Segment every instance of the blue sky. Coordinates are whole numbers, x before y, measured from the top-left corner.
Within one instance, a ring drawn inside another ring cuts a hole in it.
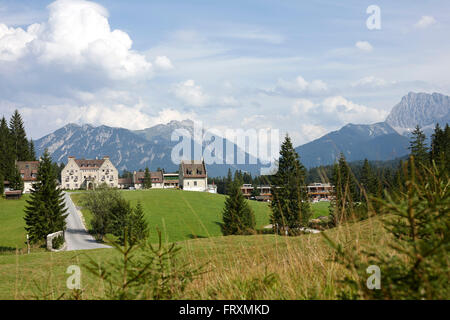
[[[450,3],[446,1],[124,1],[104,1],[88,2],[80,0],[32,1],[0,1],[0,114],[9,117],[16,107],[22,112],[28,132],[34,140],[70,122],[100,124],[140,129],[160,123],[188,118],[202,121],[205,126],[224,130],[228,128],[274,128],[290,134],[296,144],[302,144],[349,123],[371,123],[383,121],[390,109],[409,91],[450,93]],[[381,10],[381,30],[368,30],[366,8],[376,4]]]

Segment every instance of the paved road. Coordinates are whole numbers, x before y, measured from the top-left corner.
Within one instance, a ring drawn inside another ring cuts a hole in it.
[[[94,249],[103,248],[110,248],[109,246],[99,243],[86,231],[84,227],[79,213],[70,197],[69,193],[65,192],[65,199],[68,215],[66,219],[67,227],[65,234],[65,238],[67,246],[67,251],[78,250]]]

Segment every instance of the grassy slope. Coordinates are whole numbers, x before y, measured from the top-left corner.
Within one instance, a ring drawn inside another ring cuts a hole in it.
[[[8,251],[26,247],[25,240],[26,242],[25,222],[23,218],[24,216],[24,208],[26,204],[26,199],[28,199],[29,195],[25,195],[19,200],[6,200],[0,197],[0,251]]]
[[[307,298],[330,299],[336,298],[336,280],[343,278],[342,268],[331,261],[332,251],[320,234],[295,237],[283,237],[271,235],[216,237],[205,239],[198,239],[178,242],[182,248],[180,260],[193,266],[207,265],[208,272],[189,285],[183,299],[302,299]],[[82,283],[85,299],[97,297],[102,294],[103,284],[87,272],[84,267],[90,257],[98,261],[110,260],[118,255],[112,249],[103,249],[82,252],[36,253],[28,255],[0,255],[0,299],[31,298],[48,294],[48,298],[56,298],[66,291],[65,284],[67,278],[66,269],[73,264],[80,265],[82,269]],[[347,245],[358,244],[362,249],[372,245],[384,250],[387,237],[377,217],[361,222],[347,225],[327,231],[330,237]],[[261,281],[267,274],[274,274],[276,279],[271,285],[261,286]]]
[[[156,227],[160,229],[166,241],[177,241],[196,238],[201,238],[221,235],[220,224],[225,196],[216,194],[163,189],[152,189],[154,190],[122,191],[123,196],[134,206],[140,201],[144,209],[151,231],[154,231]],[[250,201],[250,203],[255,213],[257,227],[262,227],[269,223],[270,210],[267,203]],[[77,205],[81,205],[81,201],[82,194],[75,194],[71,197]],[[83,210],[87,225],[90,226],[91,214],[87,210]],[[151,232],[150,237],[150,241],[157,242],[157,236],[156,232]]]
[[[222,212],[225,199],[224,195],[176,190],[160,189],[154,189],[152,190],[123,191],[123,196],[132,203],[133,207],[140,200],[146,214],[147,221],[153,230],[157,227],[161,230],[167,241],[177,241],[196,238],[201,238],[221,235],[220,226],[219,224],[222,220]],[[255,213],[257,228],[261,228],[270,223],[269,219],[270,215],[270,210],[267,203],[254,201],[248,201]],[[314,212],[314,217],[328,214],[329,202],[320,202],[312,205]],[[71,196],[77,206],[81,206],[81,202],[82,194],[73,194]],[[92,214],[87,210],[82,210],[89,229]],[[150,241],[157,241],[157,235],[153,231],[150,236]]]

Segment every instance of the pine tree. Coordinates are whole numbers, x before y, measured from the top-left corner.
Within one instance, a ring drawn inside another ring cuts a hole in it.
[[[143,187],[144,189],[148,189],[152,188],[152,182],[150,172],[148,167],[146,167],[144,175]]]
[[[0,197],[2,197],[4,192],[4,178],[2,173],[0,171]]]
[[[131,223],[130,232],[130,237],[129,239],[131,244],[137,243],[144,240],[148,237],[148,224],[145,219],[145,215],[140,200],[132,211],[130,222]]]
[[[373,171],[373,169],[369,163],[367,159],[365,159],[364,162],[361,173],[361,186],[364,190],[367,196],[374,195],[377,193],[378,185],[378,180],[376,176]],[[361,201],[365,201],[368,199],[367,198],[364,194],[364,192],[361,192]]]
[[[225,194],[229,194],[232,188],[233,181],[232,177],[232,173],[230,168],[228,168],[227,179],[226,177],[225,186]]]
[[[7,122],[3,116],[0,122],[0,172],[3,176],[5,180],[11,180],[14,174],[15,158],[12,146],[12,141],[9,130]]]
[[[450,137],[450,130],[447,123],[444,130],[440,128],[439,124],[436,124],[435,130],[431,138],[432,139],[429,157],[432,165],[433,160],[437,166],[446,169],[447,173],[450,168],[450,141],[449,143]]]
[[[17,167],[18,166],[14,166],[12,170],[12,174],[9,179],[10,183],[10,188],[14,190],[23,190],[24,188],[24,183],[20,173]]]
[[[272,190],[273,200],[270,205],[272,210],[271,221],[275,232],[283,234],[290,233],[295,234],[297,228],[308,225],[307,224],[311,215],[311,210],[305,186],[305,181],[306,171],[292,145],[291,138],[287,135],[281,147],[277,173],[273,176],[272,183]]]
[[[29,143],[27,139],[21,116],[16,109],[13,115],[10,120],[9,126],[10,134],[12,141],[12,146],[15,158],[15,160],[20,161],[28,161],[30,158],[30,154]]]
[[[334,187],[331,204],[330,205],[330,215],[332,219],[332,224],[336,226],[348,220],[351,215],[355,213],[355,207],[354,200],[356,197],[356,192],[355,183],[349,167],[343,154],[341,153],[338,163],[335,164],[333,168],[333,172],[331,181]]]
[[[415,129],[412,133],[412,137],[411,137],[409,149],[410,149],[410,156],[413,156],[416,162],[419,166],[418,167],[421,165],[426,165],[428,161],[428,151],[426,145],[426,137],[422,130],[421,130],[419,125],[417,125]]]
[[[28,161],[36,161],[36,156],[34,144],[33,140],[31,139],[29,143],[29,156]]]
[[[223,222],[221,226],[223,235],[229,235],[250,234],[254,233],[255,225],[256,225],[254,213],[247,201],[244,197],[238,184],[235,182],[231,184],[228,197],[226,198],[223,213]]]
[[[39,243],[46,240],[47,235],[58,231],[65,230],[66,226],[65,218],[67,217],[63,192],[58,188],[52,167],[52,162],[47,150],[46,150],[41,160],[37,175],[37,183],[33,184],[30,197],[27,201],[27,205],[25,209],[25,214],[26,230],[30,237],[31,243]]]

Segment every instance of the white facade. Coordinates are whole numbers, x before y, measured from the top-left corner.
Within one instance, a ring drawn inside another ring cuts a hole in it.
[[[61,173],[61,185],[62,189],[72,190],[81,189],[92,189],[101,184],[106,183],[109,187],[118,188],[118,171],[108,158],[110,157],[105,157],[100,160],[94,159],[96,160],[75,159],[75,157],[69,157],[67,164]]]
[[[187,160],[183,160],[180,164],[179,177],[179,184],[183,190],[190,191],[198,191],[203,192],[208,191],[207,176],[206,167],[204,161]]]

